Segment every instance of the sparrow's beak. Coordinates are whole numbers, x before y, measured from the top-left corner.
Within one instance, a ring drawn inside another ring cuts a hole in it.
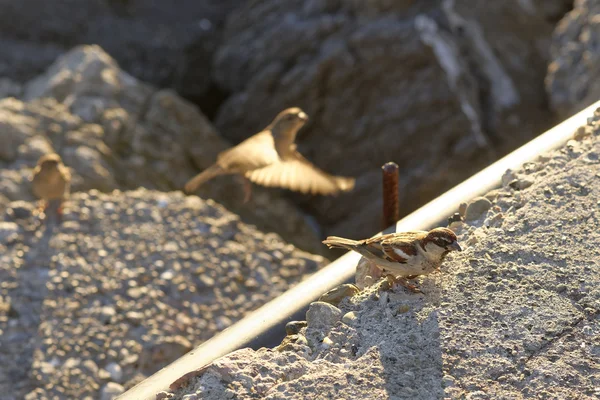
[[[454,241],[449,247],[451,250],[458,251],[462,251],[462,249],[458,243],[458,242]]]
[[[308,121],[308,117],[306,113],[302,112],[301,111],[298,115],[298,116],[301,120],[305,122]]]

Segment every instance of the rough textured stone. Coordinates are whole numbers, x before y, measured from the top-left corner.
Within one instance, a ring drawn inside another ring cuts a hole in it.
[[[188,179],[214,162],[217,153],[230,146],[216,131],[209,121],[195,107],[169,90],[158,90],[139,81],[121,70],[113,59],[97,46],[82,46],[61,57],[43,74],[25,84],[22,99],[8,98],[0,100],[0,126],[6,146],[0,146],[0,193],[10,200],[34,200],[28,180],[39,156],[49,152],[58,152],[73,174],[72,191],[127,189],[143,187],[166,191],[181,189]],[[242,218],[266,231],[274,231],[306,250],[324,251],[312,225],[290,200],[285,199],[276,191],[257,187],[250,202],[244,205],[242,185],[230,177],[224,177],[212,185],[206,185],[197,192],[201,196],[215,199],[239,214]]]
[[[308,325],[315,329],[326,330],[330,329],[335,323],[341,319],[342,315],[340,309],[328,303],[318,301],[310,304],[309,309],[306,314],[307,322]]]
[[[600,76],[600,51],[596,44],[600,38],[600,0],[576,0],[572,11],[566,14],[554,30],[551,49],[551,60],[546,78],[546,88],[551,106],[556,112],[565,117],[582,109],[600,98],[600,85],[598,77]]]
[[[299,135],[299,149],[319,166],[334,173],[359,177],[356,190],[335,199],[325,198],[306,206],[325,227],[325,232],[359,238],[380,230],[380,166],[387,161],[395,161],[401,169],[400,198],[404,214],[474,172],[493,158],[549,126],[552,120],[544,102],[543,76],[545,72],[552,26],[536,8],[537,3],[519,1],[485,2],[466,0],[432,2],[414,1],[342,1],[266,0],[247,3],[232,13],[227,22],[223,43],[216,56],[214,73],[219,84],[233,93],[220,109],[216,124],[222,133],[237,142],[262,128],[285,106],[300,105],[312,120]],[[531,14],[521,7],[529,3]],[[505,134],[518,129],[519,135]]]
[[[3,2],[0,17],[0,75],[22,83],[40,73],[59,56],[79,44],[98,44],[119,61],[125,70],[138,78],[160,87],[170,87],[182,94],[199,100],[208,93],[211,84],[210,61],[219,42],[225,17],[243,0],[176,0],[167,3],[155,0],[90,0],[83,2],[75,0],[61,0],[59,4],[36,0],[25,0],[17,2]]]
[[[465,221],[470,222],[476,220],[484,216],[491,207],[492,205],[491,201],[484,197],[478,197],[469,202],[467,209],[466,208]]]
[[[10,221],[0,222],[0,378],[0,391],[2,399],[12,395],[16,399],[66,398],[70,399],[99,398],[110,388],[110,382],[129,388],[256,309],[325,264],[324,258],[300,251],[272,233],[266,234],[240,221],[239,217],[214,202],[184,195],[180,192],[160,192],[141,190],[106,194],[95,191],[74,193],[66,204],[62,223],[57,225],[41,220],[37,214],[18,211],[25,208],[22,201],[8,204]]]

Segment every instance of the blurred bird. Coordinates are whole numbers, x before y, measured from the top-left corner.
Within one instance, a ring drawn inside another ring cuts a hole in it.
[[[43,208],[45,210],[49,207],[50,203],[56,203],[56,209],[59,215],[62,213],[62,203],[67,196],[70,188],[71,175],[68,169],[63,163],[61,157],[57,154],[53,153],[42,156],[38,161],[33,173],[32,180],[32,189],[34,194],[44,203]]]
[[[334,195],[342,191],[352,190],[355,182],[354,178],[332,176],[319,169],[301,155],[296,149],[295,139],[298,131],[308,120],[307,115],[299,108],[294,107],[286,109],[278,114],[272,123],[263,130],[234,147],[224,151],[217,156],[217,162],[187,182],[184,190],[189,193],[194,191],[205,182],[219,175],[232,174],[238,174],[257,184],[269,187],[279,187],[303,193],[326,195]],[[245,201],[249,200],[250,188],[248,183],[245,187],[246,194]]]

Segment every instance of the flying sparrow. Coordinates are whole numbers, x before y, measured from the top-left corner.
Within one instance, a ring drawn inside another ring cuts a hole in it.
[[[68,195],[71,179],[71,175],[68,169],[62,162],[61,157],[57,154],[48,154],[43,156],[39,159],[35,168],[31,179],[33,192],[44,204],[44,211],[52,203],[57,203],[57,210],[59,214],[62,212],[62,203]]]
[[[355,251],[382,269],[383,274],[390,274],[397,283],[415,292],[416,288],[405,280],[412,279],[417,276],[429,274],[440,267],[446,255],[451,251],[458,251],[462,250],[453,231],[446,228],[436,228],[430,231],[419,231],[394,233],[362,240],[354,240],[337,237],[329,237],[322,242],[330,248],[337,247]]]
[[[352,178],[332,176],[319,169],[301,155],[296,149],[295,139],[297,133],[308,120],[307,115],[299,108],[294,107],[286,109],[278,114],[272,123],[263,130],[234,147],[220,153],[215,164],[211,166],[187,182],[184,189],[188,193],[195,191],[200,185],[216,176],[228,174],[238,174],[257,184],[269,187],[280,187],[303,193],[330,195],[343,191],[352,190],[356,181]],[[248,198],[250,185],[246,185],[246,201]]]

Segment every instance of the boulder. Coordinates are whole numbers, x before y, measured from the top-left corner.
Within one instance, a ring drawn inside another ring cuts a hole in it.
[[[557,26],[552,37],[551,60],[548,69],[545,83],[551,107],[561,116],[566,117],[597,101],[600,96],[600,86],[598,78],[600,74],[599,62],[600,58],[600,52],[595,44],[600,38],[600,0],[583,0],[575,2],[573,10],[566,14]]]
[[[206,101],[207,106],[216,102],[207,95],[211,93],[210,61],[219,42],[225,17],[243,0],[212,0],[208,1],[178,0],[170,2],[139,0],[92,0],[81,2],[74,0],[64,0],[58,4],[36,0],[24,0],[4,4],[0,16],[0,75],[21,82],[31,79],[43,71],[59,56],[79,44],[98,44],[114,57],[125,70],[140,79],[159,87],[173,88],[185,96]]]

